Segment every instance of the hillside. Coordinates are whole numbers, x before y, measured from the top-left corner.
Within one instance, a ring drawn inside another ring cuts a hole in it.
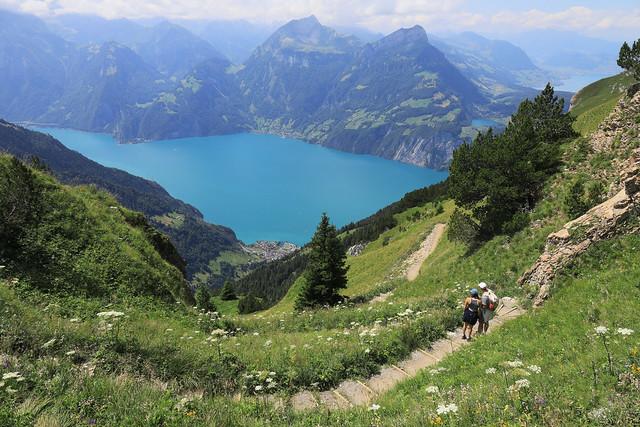
[[[130,209],[143,212],[153,226],[169,236],[187,263],[186,271],[190,280],[197,274],[204,280],[220,286],[226,277],[234,276],[234,265],[229,265],[221,271],[211,271],[211,263],[215,263],[231,253],[249,258],[231,229],[207,223],[203,219],[202,214],[194,207],[172,197],[158,184],[129,174],[121,170],[104,167],[69,149],[50,136],[23,128],[0,120],[0,150],[14,155],[25,160],[35,156],[45,163],[63,183],[78,185],[92,184],[111,193],[125,206]]]
[[[96,298],[105,300],[139,296],[152,296],[168,302],[176,301],[190,303],[193,299],[182,273],[185,264],[166,237],[151,228],[141,214],[122,207],[107,193],[94,187],[65,187],[45,172],[28,167],[14,157],[3,154],[0,158],[0,203],[2,215],[0,258],[3,264],[3,274],[19,274],[21,280],[12,282],[16,289],[35,289],[53,296]]]
[[[115,334],[100,331],[96,313],[103,308],[89,301],[59,299],[57,308],[39,296],[41,289],[27,287],[35,298],[20,298],[22,278],[28,270],[0,270],[0,309],[10,315],[1,317],[0,351],[3,355],[4,392],[0,393],[0,420],[9,425],[53,424],[162,425],[474,425],[634,425],[640,418],[637,402],[640,397],[639,336],[635,323],[639,294],[638,210],[640,183],[640,94],[623,100],[592,136],[562,140],[562,166],[545,182],[541,198],[528,214],[530,223],[509,235],[498,234],[473,249],[444,237],[423,264],[415,281],[405,280],[406,262],[438,223],[450,223],[453,201],[396,204],[387,230],[366,232],[371,240],[359,255],[349,257],[348,301],[332,308],[292,312],[289,295],[269,311],[245,316],[206,313],[149,302],[115,300],[109,308],[126,313]],[[529,311],[486,336],[479,337],[428,369],[410,373],[401,368],[412,354],[439,342],[460,325],[460,302],[479,281],[486,281],[502,298],[515,297]],[[383,368],[395,373],[401,383],[384,394],[375,394],[371,406],[359,406],[349,391],[327,392],[348,378],[360,387]],[[293,410],[289,400],[303,389],[319,407],[301,412]],[[574,210],[575,181],[584,179],[581,210]],[[344,237],[376,221],[372,220],[345,228]],[[533,298],[545,289],[549,292],[540,307],[533,307]],[[551,272],[530,281],[529,271]],[[575,106],[592,100],[586,95]]]
[[[573,115],[577,117],[575,126],[578,131],[585,135],[595,131],[601,122],[609,115],[625,92],[628,87],[633,83],[633,78],[626,73],[622,73],[593,83],[578,91],[572,100],[571,105],[571,111]]]

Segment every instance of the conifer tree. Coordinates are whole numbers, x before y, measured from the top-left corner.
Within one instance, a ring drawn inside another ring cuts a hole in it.
[[[200,285],[196,290],[194,296],[197,308],[202,309],[206,311],[211,311],[215,310],[215,308],[211,301],[212,299],[211,293],[206,285]]]
[[[636,80],[640,80],[640,39],[637,39],[630,48],[627,42],[624,42],[620,49],[619,56],[617,63],[620,67],[632,73],[632,74]]]
[[[328,304],[334,304],[340,300],[339,290],[345,288],[347,283],[346,273],[348,269],[345,264],[346,258],[346,252],[344,246],[338,237],[335,226],[331,225],[327,215],[324,213],[309,246],[308,264],[304,274],[305,282],[296,302],[296,309]]]
[[[220,298],[225,301],[238,299],[237,298],[233,284],[229,281],[226,281],[221,291]]]
[[[454,152],[450,168],[449,189],[451,195],[459,206],[472,212],[473,218],[479,224],[478,237],[484,239],[502,233],[509,234],[523,227],[528,221],[527,213],[535,204],[545,181],[556,169],[559,161],[559,142],[564,138],[575,135],[572,126],[573,118],[564,112],[564,101],[556,97],[552,86],[548,85],[533,101],[527,100],[523,101],[504,132],[498,136],[491,132],[481,133],[471,145],[464,144]],[[466,219],[458,215],[459,220]]]

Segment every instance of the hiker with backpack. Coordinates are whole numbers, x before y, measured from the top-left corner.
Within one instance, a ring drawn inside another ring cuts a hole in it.
[[[489,327],[489,322],[492,320],[499,305],[499,299],[495,293],[490,289],[488,287],[486,283],[482,282],[478,285],[482,292],[480,308],[479,326],[478,333],[486,333]]]
[[[469,296],[464,300],[463,323],[464,321],[463,332],[462,340],[471,340],[473,329],[478,320],[481,306],[481,300],[478,293],[478,289],[472,288]],[[466,331],[469,331],[467,337]]]

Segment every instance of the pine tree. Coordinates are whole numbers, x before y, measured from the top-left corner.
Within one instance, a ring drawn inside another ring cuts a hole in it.
[[[225,301],[238,299],[237,298],[233,284],[229,281],[226,281],[221,291],[220,298]]]
[[[212,303],[212,297],[210,291],[206,285],[200,285],[196,290],[194,296],[197,308],[202,309],[206,311],[211,311],[215,308]]]
[[[504,132],[496,136],[491,131],[479,134],[472,144],[463,144],[454,153],[450,169],[449,190],[457,205],[471,212],[479,226],[478,238],[485,239],[501,233],[510,234],[528,224],[528,213],[533,207],[547,178],[556,170],[559,160],[559,143],[562,139],[573,135],[572,118],[564,111],[564,101],[556,97],[552,86],[548,85],[533,101],[527,100],[523,101]],[[468,223],[462,216],[458,216],[459,224]]]
[[[619,57],[617,61],[618,66],[632,73],[632,74],[636,80],[640,80],[640,39],[639,39],[633,43],[631,47],[625,41],[621,47],[619,54]]]
[[[346,250],[337,235],[336,227],[331,225],[327,215],[324,213],[309,246],[308,264],[304,274],[304,284],[296,302],[296,309],[328,304],[334,304],[340,300],[339,290],[346,287],[347,281]]]
[[[239,301],[238,306],[238,310],[240,314],[246,314],[261,310],[263,306],[262,302],[255,296],[253,292],[250,292],[249,294],[243,297]]]

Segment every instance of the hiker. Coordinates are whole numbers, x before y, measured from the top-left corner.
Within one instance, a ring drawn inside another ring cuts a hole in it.
[[[469,296],[464,300],[463,323],[464,321],[463,332],[463,340],[471,339],[473,328],[479,319],[479,315],[481,303],[477,289],[473,288],[470,292],[470,296]],[[467,329],[469,330],[468,337],[467,337],[466,333]]]
[[[498,308],[499,300],[496,294],[490,289],[488,287],[486,283],[482,282],[478,285],[482,292],[480,313],[479,320],[480,321],[479,326],[478,333],[486,333],[489,327],[489,323],[494,317],[496,309]]]

